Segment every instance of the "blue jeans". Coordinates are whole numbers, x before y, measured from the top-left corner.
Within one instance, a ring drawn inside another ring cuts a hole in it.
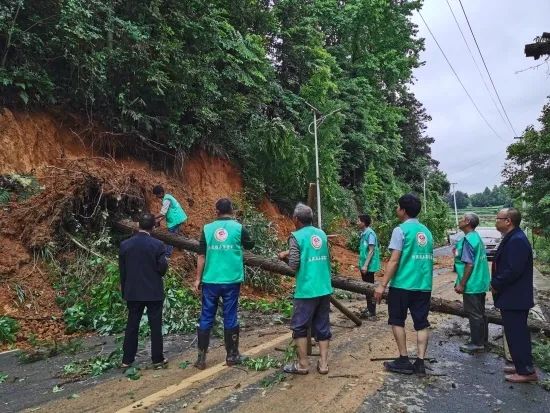
[[[165,254],[167,258],[171,257],[174,247],[171,245],[167,244],[165,250]],[[178,234],[181,226],[181,224],[179,224],[172,227],[168,228],[167,227],[168,232],[176,234]]]
[[[240,283],[223,284],[202,283],[202,308],[198,326],[200,330],[209,330],[212,328],[217,310],[220,297],[221,297],[223,307],[224,329],[232,329],[238,327],[238,319],[237,315],[238,309],[238,301],[240,293]]]

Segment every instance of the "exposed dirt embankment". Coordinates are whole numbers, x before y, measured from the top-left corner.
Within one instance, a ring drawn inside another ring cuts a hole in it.
[[[74,121],[62,121],[51,115],[43,113],[15,113],[5,108],[0,111],[0,174],[30,174],[38,179],[42,191],[28,200],[0,205],[0,313],[18,319],[21,325],[19,339],[27,338],[32,333],[47,339],[63,336],[62,312],[56,305],[52,280],[37,253],[53,243],[62,243],[64,231],[72,225],[87,225],[93,230],[96,223],[91,217],[99,210],[109,212],[113,218],[119,213],[136,216],[141,209],[156,212],[160,209],[160,202],[152,196],[151,190],[154,185],[161,184],[180,201],[190,218],[182,230],[189,236],[198,237],[201,226],[215,216],[214,202],[221,197],[235,197],[243,191],[242,179],[237,168],[226,159],[216,158],[199,151],[186,159],[181,170],[170,173],[152,169],[148,163],[129,158],[117,159],[101,156],[90,148],[94,138]],[[186,258],[176,254],[172,263],[185,265]]]

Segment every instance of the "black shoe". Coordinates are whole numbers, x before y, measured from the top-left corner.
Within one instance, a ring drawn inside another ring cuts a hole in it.
[[[197,329],[198,355],[197,360],[194,364],[195,367],[203,371],[206,367],[206,354],[209,346],[210,334],[210,330],[205,330]]]
[[[418,357],[413,365],[413,367],[414,373],[418,376],[422,377],[426,376],[426,371],[424,361],[424,359],[420,359]]]
[[[383,363],[385,369],[392,372],[403,374],[407,374],[409,375],[414,373],[414,369],[413,364],[409,361],[408,357],[404,358],[401,357],[392,361]]]
[[[224,330],[224,338],[227,355],[226,358],[226,364],[229,366],[237,365],[241,364],[246,358],[240,355],[238,348],[239,348],[239,327],[236,328]]]

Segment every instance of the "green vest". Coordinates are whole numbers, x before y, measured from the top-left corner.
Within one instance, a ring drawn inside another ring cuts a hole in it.
[[[433,269],[433,238],[431,233],[425,225],[415,221],[403,223],[399,226],[403,232],[404,238],[400,259],[396,273],[390,282],[391,287],[417,291],[432,291]]]
[[[464,293],[471,294],[485,293],[489,290],[490,280],[490,274],[484,245],[479,233],[473,231],[457,242],[456,246],[455,261],[455,266],[457,274],[455,285],[459,284],[463,277],[466,264],[461,260],[465,239],[471,245],[474,251],[474,259],[472,272],[465,286]]]
[[[205,267],[203,271],[202,278],[203,283],[223,284],[240,283],[244,281],[244,274],[243,251],[241,241],[242,225],[235,220],[230,219],[226,220],[217,220],[204,226],[204,232],[207,248],[205,260]]]
[[[369,247],[368,240],[371,233],[375,238],[375,242],[373,255],[371,259],[367,268],[367,272],[376,272],[381,269],[380,252],[378,239],[375,232],[370,227],[365,229],[362,233],[360,238],[359,255],[359,269],[362,269],[366,261],[368,255]]]
[[[177,225],[181,224],[187,220],[187,216],[183,209],[178,202],[173,196],[169,194],[165,194],[163,198],[163,202],[169,200],[170,202],[170,206],[166,214],[166,222],[167,228],[171,228]]]
[[[323,231],[312,226],[306,226],[292,233],[297,242],[300,252],[300,266],[296,275],[296,285],[294,298],[313,298],[327,295],[332,293],[330,260],[327,236]]]

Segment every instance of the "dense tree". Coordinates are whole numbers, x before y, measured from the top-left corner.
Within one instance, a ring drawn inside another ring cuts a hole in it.
[[[456,195],[450,193],[447,196],[447,202],[450,207],[454,207],[454,200],[455,196],[456,196],[456,204],[458,209],[462,209],[467,208],[470,204],[470,198],[468,194],[460,191],[456,191]]]
[[[486,187],[483,192],[473,194],[469,197],[473,207],[503,206],[510,206],[512,202],[508,187],[504,185],[499,186],[495,185],[492,190],[488,188],[490,187]]]
[[[448,191],[448,182],[429,153],[433,139],[426,135],[427,113],[408,88],[424,44],[409,16],[422,4],[416,1],[348,0],[213,0],[159,0],[127,2],[120,0],[18,0],[0,3],[0,104],[23,108],[37,108],[55,104],[69,111],[80,113],[104,129],[124,134],[133,144],[123,147],[154,162],[170,166],[197,147],[228,156],[241,165],[249,193],[262,197],[265,192],[286,208],[305,197],[308,182],[314,181],[313,138],[308,129],[312,121],[311,103],[324,115],[338,110],[322,122],[319,132],[322,197],[328,218],[356,214],[357,208],[375,211],[380,219],[391,220],[397,196],[406,191],[423,192],[422,181],[426,178],[428,203],[438,211],[445,205],[441,196]],[[106,134],[107,143],[114,137]]]
[[[515,197],[520,199],[524,193],[527,204],[527,221],[540,231],[548,238],[550,234],[550,101],[543,108],[539,121],[541,125],[539,131],[533,126],[529,126],[522,135],[522,139],[508,147],[507,164],[503,172],[507,183],[513,191]]]

